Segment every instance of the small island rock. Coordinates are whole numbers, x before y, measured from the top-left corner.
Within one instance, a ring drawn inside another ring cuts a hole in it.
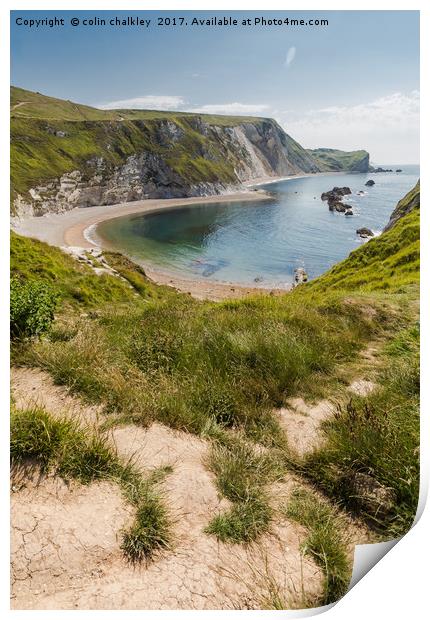
[[[307,282],[308,278],[308,276],[304,268],[300,267],[294,270],[294,277],[295,285],[301,284],[302,283]]]
[[[373,237],[374,235],[373,231],[368,228],[364,227],[363,227],[356,230],[356,234],[363,238]]]
[[[369,180],[365,183],[365,186],[371,186],[375,185],[375,181],[371,179]]]

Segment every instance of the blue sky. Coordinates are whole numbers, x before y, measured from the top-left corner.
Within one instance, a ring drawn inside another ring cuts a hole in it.
[[[417,163],[419,154],[419,13],[410,11],[240,12],[148,12],[131,10],[126,12],[110,11],[16,11],[12,13],[12,84],[31,90],[92,105],[190,110],[274,116],[289,133],[306,147],[326,146],[345,149],[366,148],[376,163]],[[230,16],[240,19],[261,15],[267,18],[280,17],[329,20],[329,26],[215,27],[156,27],[157,16],[184,16],[189,23],[192,17]],[[96,17],[109,19],[117,15],[121,19],[128,15],[153,20],[150,27],[112,27],[72,26],[68,24],[71,17],[83,18]],[[62,16],[68,25],[58,28],[29,28],[14,24],[17,17],[36,18]]]

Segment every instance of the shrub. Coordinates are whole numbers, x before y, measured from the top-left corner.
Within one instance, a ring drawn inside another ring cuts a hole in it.
[[[12,338],[18,338],[38,336],[45,332],[49,329],[54,318],[54,314],[58,300],[58,294],[45,284],[41,282],[24,282],[15,276],[11,281],[10,302],[10,330]]]

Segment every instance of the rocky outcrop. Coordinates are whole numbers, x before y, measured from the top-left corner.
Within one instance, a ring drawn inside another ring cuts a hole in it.
[[[370,179],[371,180],[369,180],[365,183],[365,187],[366,186],[370,187],[375,185],[375,181]]]
[[[301,267],[294,269],[294,283],[295,287],[296,285],[304,283],[308,281],[308,277],[307,273],[305,269]]]
[[[399,201],[391,216],[389,221],[387,225],[384,229],[384,232],[391,229],[395,225],[399,219],[403,217],[409,213],[414,209],[420,209],[420,181],[418,181],[415,187],[403,198]]]
[[[237,189],[242,183],[263,177],[287,176],[303,172],[317,172],[318,168],[310,156],[272,119],[255,119],[230,126],[216,125],[199,116],[190,116],[186,123],[163,120],[148,122],[135,122],[131,128],[120,122],[106,124],[99,121],[88,123],[72,123],[74,129],[87,134],[89,130],[99,139],[99,132],[103,130],[103,153],[77,163],[77,167],[56,177],[32,186],[24,193],[17,192],[14,201],[14,212],[19,214],[28,213],[39,215],[49,212],[61,212],[72,208],[112,204],[150,198],[169,198],[203,196],[226,193]],[[50,143],[50,150],[62,152],[65,134],[72,133],[56,129],[51,121],[48,127],[42,124],[41,131],[61,139]],[[132,136],[134,142],[143,142],[135,146],[136,152],[126,156],[121,152],[123,139],[132,131],[140,135]],[[95,150],[100,150],[99,145],[94,145]],[[113,162],[122,159],[120,163]]]
[[[372,173],[380,173],[393,172],[393,170],[391,169],[385,169],[381,167],[373,168],[375,167],[370,166],[368,171]]]
[[[15,200],[15,210],[18,215],[30,214],[35,215],[42,215],[49,212],[64,212],[76,207],[86,207],[115,204],[150,198],[172,198],[186,196],[205,196],[218,193],[227,192],[235,186],[224,183],[197,183],[185,188],[179,176],[166,168],[162,161],[155,157],[149,157],[145,154],[139,156],[131,156],[123,166],[115,168],[106,174],[105,161],[99,161],[95,173],[88,178],[78,169],[48,183],[29,189],[29,199],[19,195]]]
[[[331,202],[329,201],[338,200],[340,196],[341,197],[345,195],[348,195],[352,193],[350,188],[348,187],[339,187],[335,186],[333,189],[327,192],[323,192],[321,195],[321,200]]]
[[[351,205],[346,204],[341,201],[341,198],[352,193],[350,187],[334,187],[331,191],[325,192],[321,194],[321,201],[328,201],[329,210],[339,212],[345,213],[345,215],[353,215],[353,213]]]
[[[356,230],[356,234],[363,238],[373,237],[374,235],[373,231],[370,229],[366,227],[362,227]]]
[[[170,198],[200,196],[236,191],[242,184],[261,178],[270,178],[335,169],[365,171],[368,165],[368,153],[364,151],[344,152],[331,149],[305,150],[272,119],[136,110],[101,110],[11,87],[11,179],[13,199],[12,212],[16,215],[28,213],[39,215],[52,211],[59,212],[76,207],[84,207],[150,198]],[[334,168],[326,163],[335,160]]]

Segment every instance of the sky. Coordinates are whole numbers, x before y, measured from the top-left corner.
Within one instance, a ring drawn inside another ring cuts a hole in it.
[[[369,151],[373,162],[383,164],[419,163],[419,11],[243,11],[225,12],[203,11],[131,11],[13,11],[11,17],[11,81],[13,85],[49,95],[103,108],[122,107],[252,115],[275,118],[288,133],[306,148],[328,147],[349,150],[364,148]],[[328,26],[253,26],[255,17],[302,19],[328,19]],[[239,19],[239,26],[191,26],[192,18],[224,17]],[[54,18],[65,19],[65,25],[56,27],[17,25],[16,19]],[[128,17],[152,20],[149,26],[109,26],[109,19]],[[185,18],[187,26],[157,26],[158,17]],[[82,19],[106,19],[107,26],[83,25]],[[241,19],[251,19],[252,26],[241,26]],[[79,18],[79,26],[72,27],[70,18]]]

